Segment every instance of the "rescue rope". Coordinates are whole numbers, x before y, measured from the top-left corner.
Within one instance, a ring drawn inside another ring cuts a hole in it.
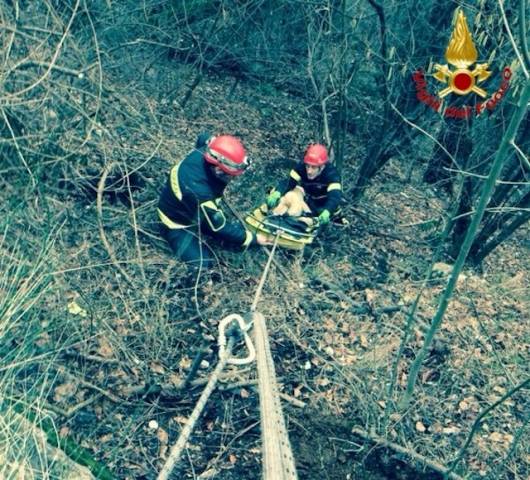
[[[294,460],[280,401],[277,380],[264,318],[260,312],[253,312],[254,336],[257,363],[262,439],[263,465],[263,480],[297,480],[297,475]]]
[[[264,284],[271,266],[275,252],[281,232],[276,232],[273,244],[272,249],[269,254],[269,257],[259,282],[258,287],[256,291],[250,311],[255,313],[263,288]]]
[[[258,286],[251,309],[252,317],[252,323],[254,327],[254,341],[256,352],[260,409],[263,462],[263,480],[297,480],[297,474],[291,446],[288,435],[280,399],[276,375],[265,320],[262,314],[256,311],[263,287],[271,265],[281,232],[277,231],[275,238],[268,260]]]
[[[278,231],[255,294],[251,309],[251,321],[247,324],[240,315],[233,314],[226,317],[219,323],[219,360],[201,396],[175,444],[171,449],[167,460],[156,480],[167,480],[185,448],[188,440],[210,396],[215,388],[221,374],[227,364],[244,365],[257,360],[258,382],[262,436],[263,466],[263,480],[297,480],[297,473],[281,405],[276,375],[267,331],[263,315],[256,310],[267,277],[270,269],[281,232]],[[232,352],[238,333],[242,333],[248,352],[246,358],[232,357]],[[247,332],[252,324],[254,328],[254,346]]]
[[[159,480],[167,480],[177,462],[178,462],[186,446],[188,440],[199,418],[203,411],[210,396],[214,390],[221,374],[227,364],[243,365],[254,361],[255,355],[254,349],[251,341],[247,333],[248,327],[242,317],[236,314],[232,314],[222,320],[219,325],[219,335],[218,339],[219,349],[219,360],[191,415],[188,419],[175,444],[171,449],[167,460],[157,478]],[[236,330],[227,331],[227,325],[232,322],[236,322],[237,328],[241,330],[247,347],[250,346],[248,356],[244,358],[232,358],[232,352],[236,339]],[[228,341],[226,340],[225,330],[229,336]]]

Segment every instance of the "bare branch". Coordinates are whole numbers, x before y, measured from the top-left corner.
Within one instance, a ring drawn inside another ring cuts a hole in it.
[[[506,31],[515,53],[518,59],[526,79],[530,79],[530,75],[528,71],[528,67],[516,43],[511,30],[504,8],[504,0],[498,0],[499,7],[501,11],[501,14]],[[524,14],[519,21],[524,23]],[[522,25],[522,34],[524,34],[525,27]],[[526,55],[528,55],[528,51],[526,49]],[[523,42],[523,47],[525,44]]]

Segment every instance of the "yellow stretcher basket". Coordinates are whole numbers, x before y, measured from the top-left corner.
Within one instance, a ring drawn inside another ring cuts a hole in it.
[[[301,250],[307,245],[312,243],[319,227],[311,217],[302,217],[298,218],[294,217],[271,215],[266,204],[263,204],[248,215],[245,219],[245,223],[251,231],[262,234],[272,241],[279,233],[278,246],[293,250]]]

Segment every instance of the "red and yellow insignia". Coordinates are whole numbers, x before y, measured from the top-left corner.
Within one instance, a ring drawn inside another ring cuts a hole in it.
[[[444,117],[461,119],[480,115],[485,109],[492,111],[502,99],[509,88],[512,75],[511,69],[507,66],[502,70],[501,83],[495,92],[485,102],[477,101],[470,105],[463,105],[455,106],[447,103],[443,99],[451,93],[462,96],[473,92],[484,99],[489,94],[482,88],[477,85],[489,78],[491,74],[486,63],[476,64],[478,54],[469,30],[466,18],[462,10],[458,8],[455,13],[454,28],[445,55],[448,64],[443,65],[435,64],[436,73],[432,76],[438,81],[443,83],[447,86],[433,96],[428,90],[428,82],[422,69],[416,70],[412,76],[416,90],[416,98],[435,111],[441,113]],[[448,65],[449,64],[457,69],[452,70]]]
[[[458,9],[456,13],[456,20],[454,29],[448,46],[445,55],[447,62],[457,68],[453,71],[446,65],[434,64],[437,71],[433,77],[449,86],[438,92],[438,97],[443,98],[449,94],[454,93],[458,95],[465,95],[473,92],[485,99],[488,92],[476,85],[487,79],[491,74],[486,63],[477,64],[472,71],[468,68],[477,62],[478,54],[468,27],[466,18],[462,10]]]

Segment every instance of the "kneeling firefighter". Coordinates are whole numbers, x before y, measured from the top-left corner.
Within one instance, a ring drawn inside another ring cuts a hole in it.
[[[302,162],[290,171],[289,179],[282,183],[267,196],[266,203],[269,208],[273,208],[279,203],[281,196],[297,187],[303,190],[306,202],[310,209],[312,214],[321,226],[329,223],[332,218],[339,216],[339,206],[342,200],[342,189],[339,172],[330,162],[326,146],[319,144],[310,144],[307,149]]]
[[[205,242],[205,236],[244,249],[252,245],[268,243],[264,236],[254,234],[245,228],[239,221],[228,222],[221,206],[222,195],[228,183],[236,177],[244,173],[249,164],[245,149],[239,139],[230,135],[211,136],[203,132],[197,139],[195,147],[186,157],[172,168],[160,196],[158,206],[158,214],[160,221],[160,232],[176,255],[192,267],[210,269],[214,266],[214,257],[210,248]]]

